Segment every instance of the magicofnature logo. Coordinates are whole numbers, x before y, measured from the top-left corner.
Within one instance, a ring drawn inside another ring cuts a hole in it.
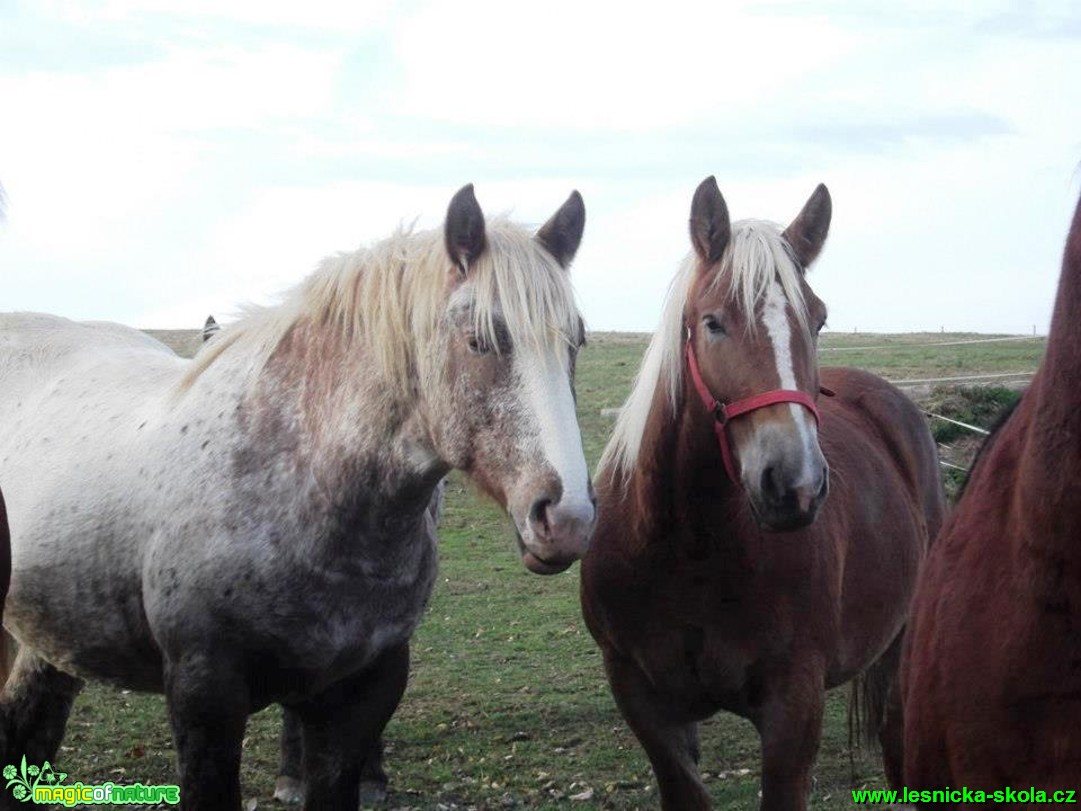
[[[24,755],[19,769],[12,765],[4,766],[2,773],[7,782],[6,788],[11,790],[15,798],[24,802],[31,800],[34,788],[40,783],[50,786],[58,785],[67,777],[66,773],[56,772],[47,760],[41,767],[28,764]]]
[[[139,783],[124,785],[109,782],[98,785],[86,785],[80,782],[70,785],[62,784],[68,774],[56,771],[47,760],[40,766],[27,763],[24,755],[20,766],[8,765],[3,768],[2,775],[7,781],[5,788],[11,791],[14,798],[22,802],[52,805],[60,804],[69,807],[79,804],[126,805],[152,805],[164,803],[175,805],[179,803],[179,787],[175,785],[146,785]]]

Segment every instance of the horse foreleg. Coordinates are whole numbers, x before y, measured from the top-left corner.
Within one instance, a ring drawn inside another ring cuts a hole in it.
[[[386,798],[388,780],[384,767],[384,743],[381,735],[370,748],[362,760],[361,777],[359,793],[361,806],[365,807],[383,802]]]
[[[606,653],[605,664],[609,680],[618,708],[643,747],[651,763],[660,791],[662,807],[665,811],[691,811],[712,809],[712,802],[700,778],[697,766],[699,754],[696,722],[682,718],[678,710],[669,708],[666,698],[657,694],[639,669],[631,662]]]
[[[181,806],[187,811],[201,811],[205,809],[239,809],[241,805],[239,771],[243,736],[249,708],[249,697],[241,672],[224,664],[224,660],[211,654],[184,655],[178,662],[167,661],[165,668],[166,699],[178,757]]]
[[[820,742],[825,697],[823,672],[817,669],[804,671],[796,678],[789,678],[777,684],[752,717],[761,738],[762,789],[761,811],[805,811],[811,786],[812,769]]]
[[[300,719],[296,712],[283,705],[283,725],[280,745],[281,757],[277,780],[275,785],[274,798],[287,805],[300,805],[304,799],[302,726]]]
[[[287,805],[299,805],[304,802],[305,789],[303,777],[303,747],[302,724],[298,713],[283,704],[283,729],[281,739],[281,762],[275,787],[274,798]],[[360,803],[364,806],[373,805],[383,801],[386,795],[387,779],[383,766],[383,742],[381,737],[362,760],[360,790]]]
[[[82,685],[81,681],[57,669],[25,648],[21,648],[0,701],[0,765],[18,764],[24,755],[28,764],[40,766],[47,760],[53,760],[63,738],[69,714],[75,698]],[[2,795],[9,800],[12,795],[8,792]]]
[[[384,653],[366,670],[340,682],[315,698],[293,705],[302,725],[305,794],[304,808],[325,811],[356,811],[360,802],[361,780],[366,778],[385,792],[386,776],[382,770],[380,736],[402,697],[408,677],[409,655],[408,644],[403,644]]]

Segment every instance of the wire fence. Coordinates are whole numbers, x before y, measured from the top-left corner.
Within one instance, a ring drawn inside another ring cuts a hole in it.
[[[968,474],[968,468],[963,466],[959,466],[943,460],[939,460],[940,465],[943,467],[963,472]]]
[[[1040,342],[1045,338],[1024,335],[1020,336],[1007,336],[991,338],[971,339],[944,341],[880,344],[862,346],[820,347],[819,352],[867,351],[953,346],[1007,342]]]
[[[969,382],[1014,379],[1029,379],[1036,373],[1032,371],[1016,371],[1018,372],[990,373],[960,376],[891,380],[889,381],[897,386],[962,382]]]
[[[985,437],[991,435],[989,430],[926,410],[922,411],[927,417],[949,423]],[[963,472],[967,474],[970,468],[961,466],[940,459],[939,462],[942,467]]]
[[[935,341],[897,342],[851,346],[823,346],[818,349],[819,354],[830,353],[920,350],[927,348],[948,347],[1000,343],[1041,343],[1046,341],[1046,336],[1024,335],[1003,335],[989,338],[971,338]],[[951,376],[920,378],[889,379],[895,386],[906,387],[955,383],[976,383],[998,381],[1020,383],[1027,381],[1035,374],[1035,370],[1020,370],[1007,372],[991,372],[958,376]]]
[[[986,436],[990,434],[988,430],[975,426],[941,415],[928,411],[923,411],[926,415],[932,418],[947,422],[969,430],[976,433]]]

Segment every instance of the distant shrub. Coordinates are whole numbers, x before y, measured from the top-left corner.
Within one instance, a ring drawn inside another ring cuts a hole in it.
[[[1022,391],[996,386],[972,386],[968,387],[941,387],[934,389],[925,405],[927,410],[989,431],[997,422],[999,416],[1010,408],[1020,399]],[[974,433],[962,427],[940,420],[932,420],[931,429],[935,440],[940,443],[950,443],[962,437],[971,437]]]

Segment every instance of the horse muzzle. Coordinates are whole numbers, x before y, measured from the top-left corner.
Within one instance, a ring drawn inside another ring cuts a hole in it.
[[[829,484],[829,469],[823,464],[815,475],[801,481],[794,481],[778,468],[768,467],[761,472],[757,486],[748,488],[749,499],[760,528],[767,531],[790,531],[805,527],[813,523],[821,506],[828,496]]]
[[[524,529],[519,532],[519,545],[523,563],[530,571],[539,574],[554,574],[564,571],[574,562],[584,556],[588,550],[596,521],[596,507],[595,498],[591,491],[588,499],[563,499],[556,501],[546,498],[538,498],[530,507]]]

